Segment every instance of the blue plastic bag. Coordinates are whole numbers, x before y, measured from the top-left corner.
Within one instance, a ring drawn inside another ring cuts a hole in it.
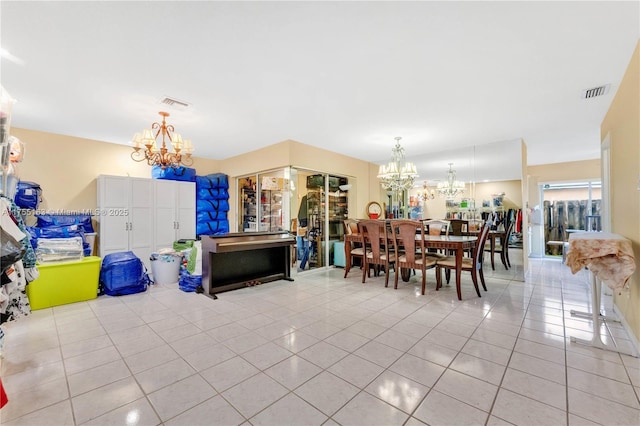
[[[112,296],[124,295],[138,293],[146,291],[147,285],[152,282],[142,261],[131,251],[108,254],[104,256],[101,267],[99,279],[100,287],[100,292]]]
[[[196,189],[209,188],[220,188],[229,189],[228,179],[228,175],[221,173],[216,173],[203,176],[196,176]]]
[[[196,197],[197,199],[206,200],[227,200],[229,197],[228,189],[224,188],[201,188],[197,190]]]
[[[189,274],[186,270],[181,270],[180,275],[180,279],[178,284],[180,289],[185,292],[195,292],[202,284],[202,275],[193,275]]]
[[[81,237],[83,242],[83,250],[84,256],[91,256],[92,248],[87,240],[85,233],[82,227],[78,225],[70,225],[68,226],[53,226],[41,228],[37,227],[25,227],[29,235],[32,248],[35,250],[37,247],[37,239],[64,238]]]
[[[229,211],[230,208],[228,200],[204,200],[196,199],[196,212],[213,211],[225,211],[223,212]]]
[[[61,226],[78,225],[82,227],[85,233],[93,233],[95,232],[93,227],[90,214],[42,214],[36,215],[37,221],[37,226],[41,228],[55,226]]]
[[[219,220],[215,221],[199,222],[196,225],[196,235],[218,235],[225,234],[229,232],[229,224],[228,220]]]
[[[152,178],[156,179],[171,180],[184,181],[188,181],[193,182],[196,178],[196,170],[192,168],[181,166],[173,168],[169,167],[162,169],[162,167],[155,164],[152,168]]]
[[[199,211],[196,215],[196,222],[202,222],[222,220],[227,220],[227,211]]]
[[[39,184],[33,182],[23,181],[19,181],[17,184],[17,188],[14,200],[15,203],[18,207],[26,209],[37,209],[42,198],[42,190]]]

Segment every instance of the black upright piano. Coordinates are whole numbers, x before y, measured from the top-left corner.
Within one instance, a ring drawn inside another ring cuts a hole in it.
[[[293,281],[290,275],[291,265],[291,248],[296,242],[295,237],[285,231],[280,232],[267,232],[233,233],[216,236],[202,236],[202,286],[206,295],[213,296],[217,293],[266,282],[282,279]]]

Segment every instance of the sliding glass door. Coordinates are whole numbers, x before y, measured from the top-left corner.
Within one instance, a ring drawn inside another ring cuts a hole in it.
[[[351,178],[322,173],[316,171],[296,168],[291,168],[291,180],[296,188],[291,191],[291,217],[296,219],[297,251],[297,260],[296,265],[299,271],[306,270],[333,265],[334,251],[336,244],[344,239],[343,222],[349,216],[349,199],[354,192],[354,185]]]

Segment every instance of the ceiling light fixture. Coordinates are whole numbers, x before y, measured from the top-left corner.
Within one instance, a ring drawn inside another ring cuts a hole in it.
[[[447,180],[439,182],[437,186],[437,190],[440,195],[448,199],[452,199],[458,195],[462,194],[465,190],[465,186],[464,182],[456,181],[456,171],[452,169],[453,163],[449,163],[449,170],[447,174]]]
[[[435,198],[435,190],[433,189],[429,190],[427,185],[427,181],[423,181],[423,191],[419,191],[417,195],[422,202],[426,202],[427,200],[431,200]]]
[[[385,165],[380,165],[377,177],[381,180],[381,186],[387,190],[398,192],[412,188],[415,180],[418,175],[415,165],[411,162],[405,161],[404,149],[400,144],[401,137],[395,137],[396,144],[392,150],[392,161]]]
[[[404,148],[400,144],[401,137],[395,137],[396,144],[392,150],[392,160],[386,165],[380,165],[377,177],[381,180],[381,186],[386,190],[391,191],[392,201],[392,210],[389,217],[399,217],[400,213],[400,209],[399,196],[402,191],[406,191],[413,187],[415,179],[419,176],[414,164],[405,160]]]
[[[163,169],[168,167],[175,168],[182,166],[190,166],[194,163],[191,155],[193,151],[193,146],[190,140],[187,139],[183,141],[181,135],[174,132],[174,125],[166,125],[166,118],[170,114],[162,111],[158,114],[162,116],[162,123],[154,122],[150,129],[146,129],[141,133],[135,133],[132,140],[134,152],[132,152],[131,157],[134,161],[140,162],[146,160],[149,165],[154,166],[159,166]],[[156,141],[161,133],[162,141],[160,148],[158,148]],[[167,141],[170,142],[172,150],[167,147]]]

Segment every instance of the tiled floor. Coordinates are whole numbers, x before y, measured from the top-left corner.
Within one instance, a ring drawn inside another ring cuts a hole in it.
[[[221,294],[218,300],[178,290],[176,285],[153,286],[146,293],[115,298],[103,296],[96,300],[32,312],[31,316],[6,325],[5,355],[0,372],[10,400],[0,412],[1,425],[212,425],[216,424],[273,425],[507,425],[640,425],[640,359],[572,344],[567,336],[590,336],[591,322],[570,317],[569,309],[589,309],[587,273],[572,274],[557,260],[533,260],[525,282],[513,280],[514,274],[497,265],[494,273],[488,268],[488,292],[478,299],[464,273],[463,302],[458,301],[453,286],[434,292],[434,270],[428,271],[428,294],[419,296],[419,274],[396,290],[384,287],[384,277],[371,278],[363,285],[356,268],[345,281],[342,268],[301,273],[294,282],[275,282]],[[624,329],[614,323],[601,329],[606,340],[630,347]]]

